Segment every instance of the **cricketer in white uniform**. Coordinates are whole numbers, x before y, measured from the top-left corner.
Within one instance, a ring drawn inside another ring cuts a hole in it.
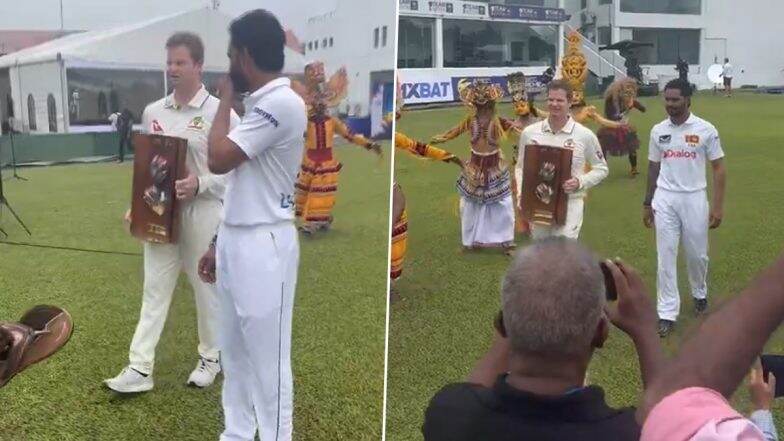
[[[291,325],[299,258],[298,234],[295,225],[294,187],[303,153],[307,116],[305,102],[291,89],[289,79],[282,77],[284,34],[276,18],[264,10],[254,10],[235,20],[230,27],[231,80],[225,79],[220,86],[220,106],[209,140],[209,166],[214,173],[225,173],[231,171],[224,200],[224,211],[215,246],[211,247],[202,259],[200,270],[205,280],[216,280],[222,303],[221,342],[224,378],[222,399],[225,419],[225,428],[220,440],[253,440],[258,429],[262,441],[290,440],[292,435],[293,383],[291,364]],[[250,93],[244,100],[245,112],[240,125],[229,132],[228,120],[235,90]]]
[[[104,381],[108,387],[118,392],[140,392],[152,389],[155,350],[163,329],[180,272],[185,272],[193,289],[196,303],[199,342],[198,347],[199,360],[187,383],[199,387],[209,386],[220,371],[218,338],[219,302],[214,286],[203,282],[198,275],[198,262],[217,229],[221,212],[225,178],[209,172],[207,160],[207,137],[219,105],[218,99],[210,95],[201,82],[201,67],[203,63],[203,44],[197,35],[183,32],[172,35],[167,42],[167,72],[174,85],[174,93],[147,106],[142,115],[142,132],[183,138],[188,141],[186,161],[188,176],[175,182],[177,197],[180,201],[180,236],[177,244],[144,243],[144,279],[142,305],[139,320],[130,346],[129,365],[116,377]],[[240,120],[235,114],[231,118],[235,126]]]
[[[571,179],[565,183],[564,188],[568,194],[567,215],[563,226],[531,225],[531,237],[536,240],[552,236],[562,236],[577,240],[583,222],[584,198],[588,189],[593,187],[607,177],[609,170],[596,135],[590,129],[575,121],[569,114],[569,106],[571,91],[566,83],[557,80],[550,83],[548,90],[548,118],[527,126],[519,137],[518,158],[515,172],[518,184],[518,195],[522,195],[525,145],[536,144],[560,147],[572,150],[572,158]],[[590,164],[590,171],[585,172],[586,164]]]
[[[679,242],[683,243],[692,295],[695,300],[695,313],[703,313],[707,306],[708,229],[718,227],[723,216],[723,202],[726,174],[723,162],[724,155],[717,130],[713,125],[689,111],[691,89],[689,83],[673,80],[665,86],[665,107],[670,117],[652,128],[649,145],[649,166],[648,189],[643,209],[643,222],[648,227],[655,224],[658,268],[657,277],[657,307],[659,318],[659,333],[663,338],[671,331],[679,313],[680,301],[677,279],[677,258]],[[706,161],[710,161],[713,171],[714,187],[713,202],[709,209],[706,178]]]

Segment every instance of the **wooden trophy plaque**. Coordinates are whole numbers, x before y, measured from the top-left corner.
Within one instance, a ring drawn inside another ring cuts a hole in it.
[[[524,166],[523,164],[522,210],[525,217],[530,223],[549,226],[558,225],[564,225],[567,211],[568,196],[563,189],[563,183],[571,178],[572,150],[566,148],[542,145],[525,145]]]
[[[182,179],[187,175],[185,162],[187,147],[187,140],[170,136],[136,133],[133,137],[134,153],[135,151],[132,191],[131,220],[131,234],[141,240],[159,243],[177,243],[179,226],[178,217],[179,202],[176,198],[175,180]]]

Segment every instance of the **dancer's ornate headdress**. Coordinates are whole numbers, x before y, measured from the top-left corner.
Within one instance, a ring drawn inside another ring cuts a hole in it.
[[[531,111],[531,106],[528,100],[528,97],[526,92],[525,77],[524,73],[520,72],[517,72],[507,75],[507,87],[508,91],[511,96],[513,106],[516,114],[520,116],[528,115]]]
[[[572,105],[578,105],[584,104],[584,85],[588,74],[587,61],[581,50],[582,46],[582,37],[578,32],[574,31],[567,36],[568,44],[565,56],[562,59],[562,77],[569,83],[573,90],[573,94]]]
[[[497,84],[493,84],[487,79],[479,79],[471,81],[464,79],[458,83],[458,92],[461,100],[467,105],[472,107],[484,105],[489,102],[494,102],[503,97],[504,93],[503,89]]]
[[[347,71],[342,67],[326,81],[325,74],[324,65],[320,60],[306,65],[304,71],[305,85],[297,81],[292,81],[292,87],[304,100],[310,112],[315,108],[325,108],[337,106],[347,95],[348,81]]]

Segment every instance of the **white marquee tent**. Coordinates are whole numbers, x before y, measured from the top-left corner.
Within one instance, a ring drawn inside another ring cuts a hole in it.
[[[173,33],[179,31],[191,31],[200,35],[205,45],[204,72],[217,74],[228,71],[227,51],[229,42],[228,28],[232,18],[215,9],[202,8],[156,18],[142,22],[109,29],[73,34],[0,57],[0,120],[4,120],[13,114],[16,128],[25,132],[36,133],[79,131],[80,120],[103,118],[108,106],[107,94],[112,94],[113,107],[118,105],[113,101],[122,101],[121,107],[128,107],[138,115],[145,103],[164,96],[165,41]],[[302,72],[305,64],[303,55],[286,47],[284,73],[298,74]]]

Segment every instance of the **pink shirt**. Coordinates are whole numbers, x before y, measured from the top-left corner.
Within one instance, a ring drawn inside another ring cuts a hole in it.
[[[642,428],[641,441],[764,441],[765,437],[755,425],[732,408],[722,395],[711,389],[695,387],[680,390],[666,397],[655,406],[649,414]]]

